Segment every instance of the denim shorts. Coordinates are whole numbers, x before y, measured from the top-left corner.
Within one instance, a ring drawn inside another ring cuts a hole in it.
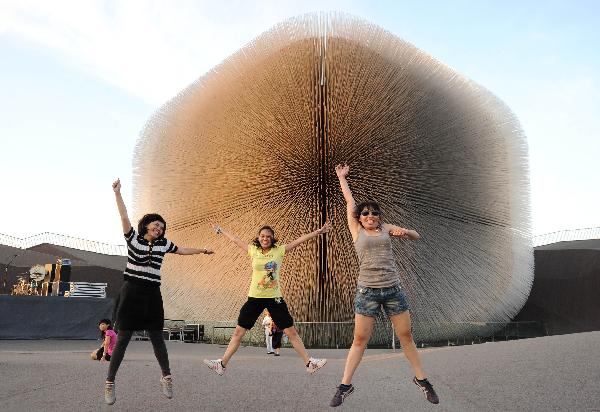
[[[382,288],[358,287],[355,299],[355,313],[367,316],[376,317],[380,314],[381,308],[388,317],[399,314],[409,309],[405,293],[399,285]]]

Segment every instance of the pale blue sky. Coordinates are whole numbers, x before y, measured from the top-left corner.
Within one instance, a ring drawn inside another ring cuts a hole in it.
[[[514,111],[527,134],[530,153],[531,191],[534,235],[558,230],[600,226],[598,179],[600,175],[600,30],[595,27],[600,15],[600,1],[441,1],[437,2],[317,1],[294,2],[196,1],[51,1],[0,0],[0,125],[2,193],[0,233],[24,237],[47,231],[112,243],[123,243],[110,183],[118,176],[123,181],[126,204],[131,205],[131,163],[135,141],[146,120],[161,104],[253,38],[285,18],[312,11],[337,10],[357,15],[396,34],[492,91]]]

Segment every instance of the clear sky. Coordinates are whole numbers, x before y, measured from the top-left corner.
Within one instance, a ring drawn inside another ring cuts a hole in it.
[[[594,1],[327,1],[127,1],[57,1],[0,0],[0,174],[1,178],[0,233],[24,238],[45,231],[122,245],[121,229],[110,184],[120,176],[126,205],[131,205],[131,168],[134,144],[142,127],[151,114],[176,93],[265,30],[288,17],[314,11],[343,11],[373,22],[432,55],[493,92],[515,112],[528,136],[534,235],[558,230],[600,226],[598,182],[600,175],[600,2]]]

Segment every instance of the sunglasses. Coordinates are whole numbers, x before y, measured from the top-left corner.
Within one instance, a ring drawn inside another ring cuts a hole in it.
[[[375,216],[380,216],[380,212],[379,211],[365,210],[360,213],[362,216],[366,216],[370,215]]]

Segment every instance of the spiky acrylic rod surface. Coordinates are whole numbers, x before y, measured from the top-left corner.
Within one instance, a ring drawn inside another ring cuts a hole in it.
[[[423,238],[418,241],[394,240],[394,251],[401,279],[409,297],[416,331],[432,339],[460,334],[462,329],[447,322],[507,321],[519,311],[528,296],[533,276],[530,225],[527,149],[525,137],[513,113],[490,92],[406,42],[368,22],[342,14],[311,14],[284,21],[254,40],[174,97],[151,117],[138,140],[134,159],[135,209],[138,213],[157,211],[168,220],[167,236],[178,244],[210,246],[216,250],[214,257],[168,258],[163,267],[163,294],[168,317],[234,321],[247,295],[250,278],[250,260],[232,244],[211,232],[208,222],[218,222],[250,243],[263,223],[272,225],[283,244],[322,225],[327,219],[335,229],[325,237],[301,245],[285,258],[282,273],[283,293],[297,321],[352,321],[357,271],[357,261],[346,222],[346,208],[333,167],[338,163],[351,164],[349,183],[357,201],[373,199],[381,203],[385,221],[417,230]]]

